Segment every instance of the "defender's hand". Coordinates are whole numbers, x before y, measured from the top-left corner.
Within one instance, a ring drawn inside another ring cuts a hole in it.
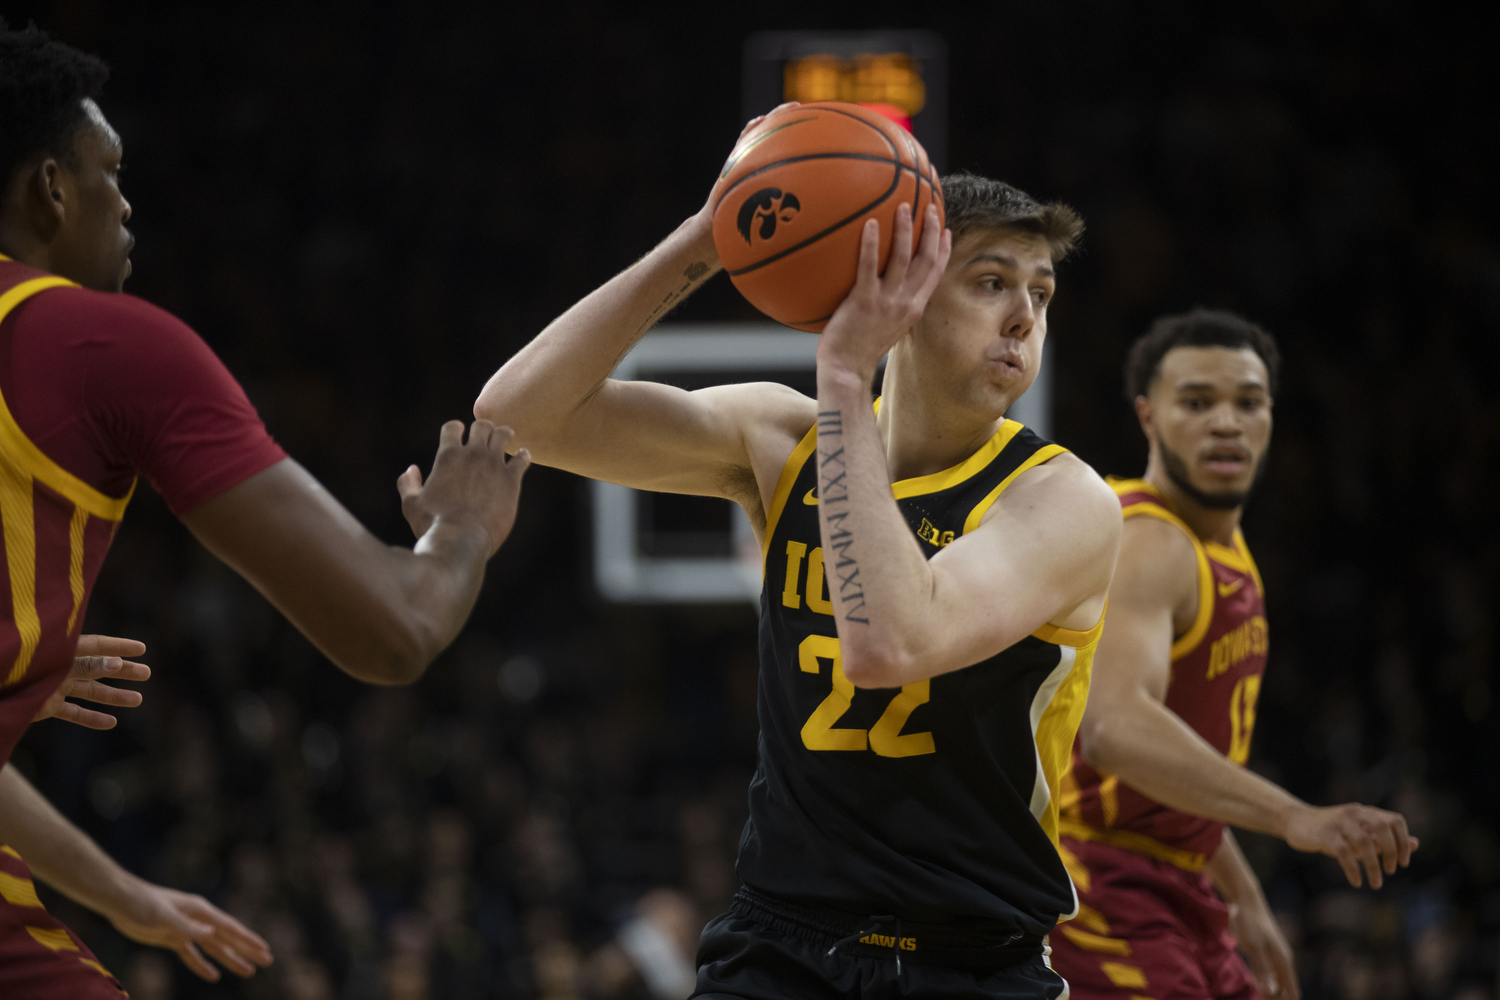
[[[926,210],[920,247],[913,257],[913,222],[909,203],[897,207],[894,233],[885,272],[879,273],[879,224],[874,219],[867,221],[862,234],[856,284],[831,317],[820,339],[817,352],[819,365],[834,364],[846,368],[866,381],[872,380],[880,360],[921,318],[926,305],[942,277],[952,250],[952,234],[948,229],[939,230],[937,209],[930,205]]]
[[[1405,819],[1400,814],[1356,803],[1328,807],[1304,806],[1293,813],[1287,824],[1284,838],[1288,844],[1299,851],[1324,853],[1338,860],[1350,884],[1356,888],[1362,885],[1361,864],[1372,888],[1379,889],[1383,884],[1383,874],[1394,874],[1398,866],[1409,866],[1411,854],[1419,847],[1419,840],[1408,832]]]
[[[513,525],[523,476],[530,463],[530,452],[523,448],[510,458],[505,452],[514,435],[509,427],[497,427],[484,420],[477,420],[470,426],[467,443],[464,439],[464,424],[455,420],[442,425],[440,443],[431,474],[425,484],[418,466],[413,465],[398,478],[397,485],[402,501],[403,514],[419,539],[439,521],[477,527],[487,535],[488,554],[493,556],[508,535]]]
[[[267,943],[234,918],[199,896],[152,884],[132,877],[133,882],[119,913],[106,914],[119,932],[140,943],[174,950],[190,970],[205,980],[216,983],[221,977],[219,970],[203,956],[205,952],[231,971],[242,977],[253,976],[257,966],[269,966],[273,959]]]
[[[144,644],[136,640],[97,635],[82,635],[79,639],[70,673],[59,688],[41,705],[33,721],[51,717],[96,730],[109,730],[117,724],[115,715],[86,708],[66,699],[78,698],[113,707],[131,708],[139,706],[144,698],[138,691],[116,688],[101,682],[101,678],[136,682],[148,680],[152,672],[146,665],[125,660],[121,657],[142,655],[146,649]]]
[[[1229,926],[1241,952],[1247,957],[1251,972],[1262,995],[1266,997],[1279,997],[1283,1000],[1300,1000],[1300,987],[1296,976],[1292,951],[1274,918],[1264,903],[1258,900],[1252,904],[1229,903]]]

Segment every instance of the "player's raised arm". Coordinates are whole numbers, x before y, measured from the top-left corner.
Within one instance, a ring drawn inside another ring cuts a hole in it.
[[[522,477],[529,460],[524,450],[507,460],[510,432],[481,421],[470,427],[466,442],[462,423],[445,424],[431,474],[425,483],[415,465],[399,481],[404,511],[418,539],[415,549],[386,545],[372,535],[298,463],[285,459],[183,515],[184,522],[207,547],[252,583],[343,671],[373,684],[413,681],[464,626],[482,584],[485,565],[507,536],[514,521]]]
[[[884,275],[877,274],[877,224],[866,224],[856,287],[827,326],[818,353],[818,464],[822,543],[827,563],[845,675],[859,687],[898,687],[972,665],[1016,643],[1050,621],[1082,632],[1094,627],[1102,612],[1119,538],[1119,507],[1106,485],[1085,464],[1065,454],[1026,473],[1000,496],[984,522],[927,559],[892,496],[892,474],[867,391],[881,357],[911,332],[940,283],[947,281],[955,299],[969,294],[963,265],[948,271],[952,234],[939,235],[937,211],[929,209],[919,250],[913,255],[911,218],[898,211],[892,254]],[[1026,338],[1039,311],[1023,281],[1020,293],[1001,305],[1008,337]],[[1045,242],[1037,241],[1038,271],[1050,274]]]
[[[646,489],[720,496],[746,501],[753,514],[755,492],[745,476],[757,465],[767,465],[772,478],[791,445],[763,459],[757,428],[769,423],[777,440],[801,435],[811,418],[811,402],[791,389],[775,384],[728,385],[690,392],[657,383],[615,381],[608,377],[618,362],[657,321],[721,269],[707,205],[644,257],[563,313],[489,379],[474,405],[475,416],[513,427],[516,447],[528,447],[537,461],[595,478]]]

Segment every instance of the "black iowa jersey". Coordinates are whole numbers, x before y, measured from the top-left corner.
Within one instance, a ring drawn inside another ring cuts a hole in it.
[[[819,531],[814,427],[789,457],[768,513],[759,642],[759,764],[750,789],[750,817],[742,838],[738,872],[746,885],[774,896],[862,914],[890,914],[915,922],[993,920],[1038,937],[1077,907],[1073,887],[1057,852],[1058,790],[1087,697],[1093,652],[1103,623],[1086,633],[1047,627],[983,662],[895,690],[857,690],[843,674]],[[985,512],[1017,475],[1065,451],[1008,419],[984,447],[953,469],[893,484],[898,504],[928,557],[978,525]]]

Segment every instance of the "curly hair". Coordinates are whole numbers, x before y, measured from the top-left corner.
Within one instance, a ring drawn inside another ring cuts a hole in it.
[[[1125,396],[1128,402],[1148,394],[1158,374],[1162,358],[1174,347],[1223,347],[1235,349],[1249,348],[1255,352],[1266,366],[1269,384],[1267,388],[1273,397],[1278,389],[1280,354],[1275,339],[1261,327],[1232,312],[1198,307],[1187,313],[1161,317],[1130,348],[1124,368]]]
[[[15,170],[29,157],[44,152],[70,161],[74,153],[73,139],[85,116],[83,101],[97,97],[110,73],[105,62],[51,38],[33,25],[21,30],[14,30],[0,17],[0,185],[8,184]]]
[[[1058,202],[1042,203],[1009,184],[960,170],[941,179],[946,224],[956,240],[970,232],[982,229],[1014,229],[1041,236],[1048,242],[1053,262],[1058,264],[1077,247],[1083,235],[1084,223],[1076,211],[1069,206]]]

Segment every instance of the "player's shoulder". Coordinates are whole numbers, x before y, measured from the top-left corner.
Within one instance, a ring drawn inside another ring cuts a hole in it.
[[[162,336],[172,338],[190,337],[197,340],[197,335],[182,321],[165,310],[133,295],[97,291],[76,286],[60,286],[39,294],[25,304],[23,315],[27,320],[45,322],[50,329],[76,329],[95,336],[118,337]]]
[[[999,501],[1015,509],[1034,510],[1038,516],[1063,516],[1080,524],[1094,525],[1108,530],[1112,537],[1118,538],[1121,519],[1120,505],[1114,491],[1092,467],[1069,451],[1063,451],[1019,475],[1015,482],[1001,494]]]
[[[722,385],[701,391],[711,397],[724,416],[735,423],[752,449],[769,448],[774,451],[790,451],[808,432],[815,422],[816,400],[784,384],[773,382],[748,382]]]
[[[1117,587],[1133,597],[1155,601],[1160,599],[1174,605],[1179,599],[1186,600],[1195,598],[1198,578],[1198,553],[1194,538],[1176,522],[1153,517],[1130,517],[1124,521],[1115,578]]]

